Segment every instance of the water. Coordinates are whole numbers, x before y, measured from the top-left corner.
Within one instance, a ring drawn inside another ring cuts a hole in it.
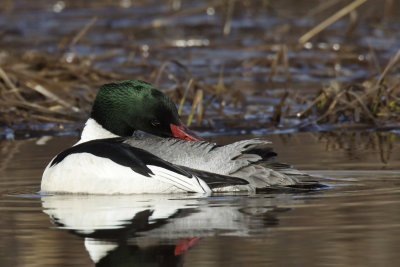
[[[329,132],[263,136],[273,141],[280,161],[288,162],[321,178],[328,188],[309,192],[276,193],[252,195],[219,195],[208,197],[196,195],[83,196],[40,196],[36,194],[39,189],[42,170],[52,156],[75,142],[77,137],[64,136],[47,139],[7,140],[0,141],[0,266],[91,266],[96,262],[98,266],[143,266],[147,265],[174,266],[262,266],[270,265],[293,266],[337,265],[342,266],[396,266],[400,263],[398,252],[400,245],[400,156],[400,139],[397,133]],[[250,136],[218,136],[210,139],[224,143]]]
[[[288,162],[321,178],[328,188],[315,191],[250,195],[218,195],[210,197],[191,195],[157,196],[38,196],[41,174],[47,163],[55,154],[74,143],[77,137],[64,136],[47,139],[0,140],[0,266],[92,266],[148,265],[221,266],[324,266],[398,266],[399,262],[400,144],[398,132],[351,132],[305,133],[265,136],[272,141],[281,161]],[[161,65],[175,60],[183,65],[168,63],[166,71],[159,79],[160,88],[164,90],[177,83],[185,84],[191,78],[207,86],[217,84],[221,74],[230,94],[247,100],[238,106],[228,103],[224,110],[227,115],[240,115],[237,120],[221,118],[212,107],[205,111],[218,127],[203,135],[220,144],[252,136],[226,136],[227,131],[233,134],[251,133],[259,136],[272,131],[267,125],[274,110],[272,106],[278,104],[286,90],[306,96],[312,95],[332,81],[361,83],[380,73],[399,48],[399,9],[388,7],[397,1],[369,1],[357,11],[357,25],[353,28],[348,16],[330,26],[303,47],[298,47],[298,38],[343,6],[344,2],[325,11],[318,11],[323,1],[273,1],[100,1],[6,0],[0,7],[0,22],[3,26],[0,41],[0,63],[7,73],[19,73],[25,62],[38,58],[32,69],[46,70],[46,53],[58,55],[68,63],[90,57],[88,63],[100,69],[154,82]],[[38,135],[56,126],[39,124],[29,126],[40,133],[26,132],[24,125],[13,125],[12,130],[7,128],[0,136],[22,138]],[[281,63],[272,76],[272,64],[282,44],[287,47],[289,77]],[[222,35],[228,11],[228,3],[234,3],[229,35]],[[73,39],[96,16],[96,22],[74,46]],[[284,131],[297,131],[298,120],[282,121]],[[288,102],[292,109],[288,117],[296,117],[296,103]],[[391,75],[399,76],[395,69]],[[182,4],[182,9],[173,7]]]

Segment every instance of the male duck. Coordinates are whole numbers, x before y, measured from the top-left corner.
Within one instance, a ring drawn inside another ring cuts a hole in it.
[[[93,105],[91,116],[86,123],[79,142],[72,147],[60,153],[48,164],[43,174],[41,188],[43,192],[81,193],[102,194],[161,193],[186,192],[210,193],[212,191],[252,190],[274,186],[290,186],[307,183],[303,178],[309,176],[292,168],[291,166],[273,161],[275,154],[271,148],[264,147],[271,142],[257,139],[245,140],[222,146],[200,140],[184,126],[180,119],[175,105],[169,97],[146,82],[135,80],[126,80],[103,85],[99,90]],[[144,137],[132,136],[137,129],[157,136]]]

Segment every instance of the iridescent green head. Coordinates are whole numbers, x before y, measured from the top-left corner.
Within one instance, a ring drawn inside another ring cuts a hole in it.
[[[176,132],[177,128],[186,131],[180,119],[175,105],[171,99],[165,94],[146,82],[138,80],[126,80],[106,84],[100,87],[92,108],[91,117],[105,129],[119,136],[131,136],[135,130],[140,130],[152,134],[165,137],[176,137],[191,140],[186,136],[180,136]]]

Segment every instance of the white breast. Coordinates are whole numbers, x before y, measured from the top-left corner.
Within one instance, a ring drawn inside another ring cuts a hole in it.
[[[211,191],[204,181],[196,177],[189,178],[171,171],[155,166],[146,166],[155,174],[148,177],[135,172],[130,168],[118,164],[109,159],[95,156],[89,153],[76,153],[68,156],[59,163],[50,167],[50,163],[46,168],[43,174],[41,188],[42,192],[76,193],[103,194],[124,194],[147,193],[170,193],[187,192],[210,193]]]

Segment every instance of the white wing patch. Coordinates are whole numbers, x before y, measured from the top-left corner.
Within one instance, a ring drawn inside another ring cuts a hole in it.
[[[152,178],[156,179],[163,182],[171,184],[185,191],[191,192],[202,193],[206,193],[208,194],[212,192],[208,185],[201,179],[195,176],[190,178],[157,166],[148,165],[147,167],[153,172]]]

